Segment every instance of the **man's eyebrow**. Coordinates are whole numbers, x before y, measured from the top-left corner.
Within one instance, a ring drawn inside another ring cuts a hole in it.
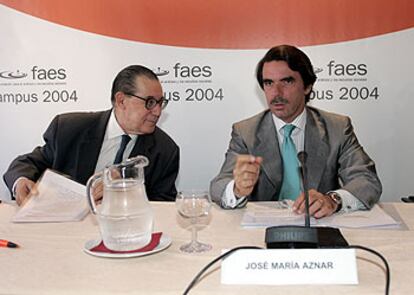
[[[295,78],[292,76],[289,76],[285,77],[279,80],[282,81],[287,81],[288,82],[295,81]]]

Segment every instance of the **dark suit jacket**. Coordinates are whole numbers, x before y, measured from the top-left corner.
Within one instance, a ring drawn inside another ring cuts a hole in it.
[[[304,148],[307,153],[307,172],[309,189],[315,189],[320,192],[324,193],[341,188],[348,191],[361,201],[367,208],[371,208],[379,199],[382,191],[382,186],[376,174],[375,164],[364,151],[357,139],[349,118],[310,107],[306,107],[307,113],[307,120],[305,130],[305,141]],[[278,200],[283,178],[283,165],[280,153],[277,132],[274,125],[271,112],[267,110],[253,117],[237,123],[233,125],[232,138],[221,171],[211,182],[210,189],[212,197],[217,203],[221,203],[221,198],[226,186],[233,178],[232,172],[234,168],[237,155],[242,154],[250,154],[263,157],[263,161],[258,181],[249,199],[253,201],[263,201]]]
[[[81,113],[71,113],[59,115],[55,117],[44,134],[45,145],[35,148],[31,153],[19,156],[11,164],[3,177],[10,191],[17,178],[23,176],[36,181],[48,167],[70,176],[77,182],[84,184],[94,172],[104,137],[111,110],[101,112]],[[176,192],[175,183],[179,168],[179,148],[171,138],[157,126],[153,134],[139,135],[130,157],[138,155],[146,156],[149,160],[149,165],[144,168],[146,189],[149,200],[171,201],[175,200]]]

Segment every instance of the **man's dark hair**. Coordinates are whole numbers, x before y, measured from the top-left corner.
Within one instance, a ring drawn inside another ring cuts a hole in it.
[[[313,67],[310,60],[306,54],[297,48],[293,46],[287,45],[282,45],[271,48],[260,61],[257,66],[256,75],[259,85],[263,90],[263,69],[264,63],[274,61],[285,61],[288,65],[291,70],[299,72],[301,76],[304,83],[305,88],[309,86],[309,85],[313,85],[317,78],[314,72]],[[305,100],[306,104],[309,101],[311,92],[305,96]]]
[[[144,76],[149,79],[156,80],[158,81],[158,78],[155,73],[151,70],[143,66],[139,65],[132,65],[127,67],[120,71],[114,80],[112,85],[111,96],[111,101],[114,106],[115,100],[115,94],[120,91],[126,93],[135,93],[135,92],[139,86],[135,84],[136,77],[140,76]]]

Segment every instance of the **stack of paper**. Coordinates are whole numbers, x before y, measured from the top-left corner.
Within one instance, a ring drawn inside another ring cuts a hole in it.
[[[287,206],[282,206],[274,202],[261,202],[256,204],[250,203],[248,208],[244,214],[241,224],[244,227],[262,227],[286,225],[304,225],[304,215],[299,215],[293,212],[290,204]],[[325,218],[317,219],[311,217],[311,226],[327,226],[341,228],[355,228],[378,227],[397,227],[401,224],[396,221],[377,205],[375,205],[371,210],[361,211],[357,211],[349,213],[337,213]]]
[[[64,176],[47,169],[36,184],[37,191],[36,195],[32,195],[28,201],[24,205],[17,213],[12,220],[14,222],[63,222],[80,221],[88,214],[89,210],[86,197],[86,187]]]

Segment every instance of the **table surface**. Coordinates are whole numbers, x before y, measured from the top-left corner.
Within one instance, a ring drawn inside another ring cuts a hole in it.
[[[200,254],[183,254],[178,248],[190,239],[190,233],[185,227],[185,223],[176,212],[175,204],[158,202],[152,204],[155,214],[155,230],[164,232],[172,238],[172,246],[161,252],[147,256],[124,259],[94,257],[85,253],[83,248],[86,241],[99,237],[99,230],[95,218],[89,214],[82,222],[38,224],[14,224],[9,221],[17,210],[16,206],[0,203],[0,238],[10,240],[21,245],[19,249],[0,248],[0,294],[120,294],[124,293],[139,294],[182,294],[186,287],[196,274],[210,261],[221,254],[222,250],[244,245],[252,245],[264,247],[264,229],[244,229],[239,225],[245,209],[235,210],[223,210],[214,206],[207,226],[199,232],[199,240],[213,244],[213,250]],[[384,294],[385,276],[384,266],[379,258],[367,252],[357,250],[357,260],[359,285],[260,286],[224,285],[220,284],[220,264],[215,265],[192,290],[190,294],[344,294]],[[412,294],[414,285],[413,275],[414,261],[412,254],[414,247],[414,204],[391,203],[406,224],[405,230],[375,229],[343,229],[342,232],[350,244],[361,245],[372,248],[384,255],[391,268],[391,294]]]

